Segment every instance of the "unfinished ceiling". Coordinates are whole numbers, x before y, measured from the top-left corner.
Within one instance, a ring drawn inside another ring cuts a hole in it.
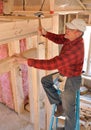
[[[91,10],[91,0],[44,0],[44,4],[43,9],[45,11],[49,10],[49,9],[51,5],[50,6],[51,1],[54,2],[55,10],[75,10],[73,9],[78,10]],[[36,0],[38,1],[34,0],[21,0],[23,1],[19,0],[14,0],[14,5],[17,7],[21,6],[25,6],[26,8],[24,9],[29,10],[33,10],[37,9],[37,11],[43,2],[43,0]]]
[[[49,0],[43,0],[45,1],[41,0],[21,0],[23,1],[19,0],[14,0],[14,8],[19,10],[20,9],[25,10],[29,10],[33,11],[36,10],[40,10],[40,8],[43,2],[44,2],[43,9],[45,11],[49,10]]]
[[[75,10],[73,9],[78,10],[91,10],[91,0],[55,0],[55,10]]]
[[[81,1],[86,8],[86,9],[91,11],[91,0],[81,0]]]
[[[6,13],[12,11],[10,12],[19,11],[39,11],[41,7],[42,3],[43,5],[42,11],[47,12],[45,11],[49,12],[52,11],[56,12],[59,11],[57,12],[66,11],[64,12],[71,11],[83,11],[87,12],[86,11],[90,12],[91,10],[91,0],[3,0],[4,4],[4,12]],[[43,3],[44,1],[44,5]]]

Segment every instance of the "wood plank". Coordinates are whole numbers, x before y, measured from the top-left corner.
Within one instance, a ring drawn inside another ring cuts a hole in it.
[[[26,52],[21,53],[24,57],[31,58],[36,58],[37,56],[37,48],[31,48],[25,51]]]
[[[47,46],[47,52],[45,53],[48,53],[46,56],[47,59],[56,56],[54,55],[58,55],[59,49],[58,50],[58,45],[49,40],[47,41],[48,43],[47,44],[48,48]],[[48,98],[46,95],[46,125],[47,123],[46,129],[48,130],[49,129],[50,121],[52,110],[52,105],[49,103]],[[58,15],[54,15],[52,21],[52,25],[53,25],[50,31],[55,33],[58,34],[59,29],[58,31],[59,25],[59,16]],[[49,74],[58,70],[54,70],[50,72],[51,71],[48,72],[47,70],[46,74]]]
[[[28,37],[26,39],[26,44],[27,42],[26,47],[27,49],[36,48],[37,48],[37,43],[38,45],[37,40],[37,35],[32,35],[34,36]]]
[[[7,58],[0,60],[0,74],[2,74],[6,72],[9,72],[11,70],[11,66],[10,63],[13,59],[11,57],[7,57]]]
[[[47,45],[46,38],[43,37],[39,35],[37,37],[37,42],[38,42],[37,46],[38,50],[38,57],[39,59],[43,59],[47,58],[46,55],[47,53],[48,55]],[[41,68],[38,72],[38,77],[39,75],[38,79],[39,93],[39,100],[40,98],[39,103],[41,109],[41,105],[43,104],[43,100],[45,96],[45,91],[44,93],[43,87],[41,83],[41,79],[44,75],[45,77],[46,71],[45,70],[41,70]],[[43,130],[47,129],[44,127],[46,127],[45,120],[44,118],[42,122],[44,125],[42,127]],[[44,114],[43,117],[45,117],[45,113],[42,114]],[[43,106],[42,105],[42,107],[43,107]],[[45,109],[45,108],[44,107],[44,109]],[[40,111],[41,111],[41,110],[40,109]],[[41,116],[41,115],[40,114],[40,116]],[[40,123],[41,123],[41,122],[40,121]]]
[[[79,0],[76,0],[84,10],[87,10],[83,3]]]
[[[29,87],[29,97],[30,111],[30,122],[34,124],[34,130],[40,130],[40,125],[39,120],[40,120],[39,116],[40,118],[39,113],[40,113],[39,110],[39,93],[38,80],[37,69],[33,68],[28,67],[30,68],[28,70],[30,69],[30,71],[28,71],[28,73],[29,80],[27,81],[31,81],[28,83],[31,85],[28,85],[32,87]]]
[[[80,96],[80,100],[85,103],[87,103],[91,105],[91,96],[90,98],[85,96]]]
[[[29,36],[32,32],[33,33],[37,31],[38,23],[37,25],[37,20],[32,20],[34,19],[30,20],[29,22],[26,20],[23,21],[9,22],[1,24],[0,25],[1,30],[0,37],[0,42],[13,39],[15,38],[19,38],[18,39],[25,36]]]
[[[89,74],[91,66],[90,68],[90,64],[91,54],[91,32],[90,34],[90,39],[89,43],[90,41],[89,47],[88,56],[87,63],[86,74]]]
[[[9,41],[15,39],[19,39],[23,37],[31,36],[31,34],[36,33],[37,35],[38,25],[38,20],[36,19],[32,19],[28,20],[17,21],[9,22],[1,22],[0,25],[0,30],[1,28],[0,35],[0,44],[2,44],[7,41]],[[51,24],[51,20],[53,19],[49,18],[44,18],[46,19],[42,19],[42,23],[44,27],[44,28],[48,29],[52,26]]]
[[[8,72],[12,70],[12,64],[9,63],[12,63],[13,59],[12,57],[7,57],[7,58],[0,60],[0,74],[2,74],[6,72]],[[35,58],[37,55],[37,49],[35,48],[31,49],[30,49],[22,53],[25,57],[30,58],[28,57]],[[16,66],[17,66],[17,65],[16,64]],[[13,67],[14,67],[14,66],[13,65]]]
[[[24,110],[24,96],[22,84],[22,77],[20,69],[20,66],[16,68],[12,68],[11,74],[11,78],[12,90],[14,100],[14,104],[15,110],[18,114],[22,113]]]
[[[13,11],[14,4],[14,0],[6,0],[8,1],[3,1],[3,13],[6,14],[11,14]]]
[[[36,11],[40,10],[40,7],[43,1],[41,0],[37,0],[36,2],[32,0],[33,1],[27,0],[25,1],[25,5],[23,1],[21,1],[21,4],[19,0],[16,0],[14,5],[14,9],[17,10],[19,10],[20,12],[21,8],[24,12],[24,10],[33,11],[33,10]],[[43,9],[44,10],[50,11],[49,10],[49,5],[50,7],[49,2],[49,0],[47,0],[44,2]]]
[[[22,84],[22,75],[20,69],[20,65],[17,66],[19,67],[12,67],[11,72],[10,70],[11,74],[11,78],[10,76],[11,80],[12,91],[14,100],[15,111],[19,113],[22,113],[24,110],[24,94]],[[20,47],[19,40],[15,41],[14,41],[8,44],[9,56],[11,56],[15,53],[20,53]]]
[[[37,92],[37,88],[35,87],[39,86],[38,83],[37,74],[37,70],[33,68],[29,67],[28,68],[28,78],[29,84],[28,82],[29,90],[29,96],[28,94],[29,98],[29,104],[30,118],[30,122],[33,123],[34,127],[34,129],[39,129],[40,130],[40,126],[39,121],[40,123],[39,118],[40,120],[39,113],[39,87]],[[29,37],[26,39],[27,43],[26,48],[29,49],[31,48],[31,50],[34,50],[34,47],[36,47],[36,44],[35,44],[37,41],[37,36],[32,36],[34,37]],[[38,56],[38,53],[35,54]],[[30,58],[30,55],[29,56]]]

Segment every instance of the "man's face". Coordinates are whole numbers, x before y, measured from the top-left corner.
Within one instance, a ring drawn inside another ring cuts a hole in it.
[[[70,41],[74,40],[80,36],[81,36],[82,32],[78,30],[72,29],[70,29],[66,27],[65,36],[65,38],[69,39]]]

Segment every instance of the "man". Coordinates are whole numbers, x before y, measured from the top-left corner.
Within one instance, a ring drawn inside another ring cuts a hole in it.
[[[66,116],[65,125],[65,130],[75,130],[75,123],[76,125],[75,118],[75,103],[76,93],[79,88],[80,88],[81,80],[81,75],[84,57],[84,45],[82,37],[85,30],[86,30],[86,26],[85,22],[81,19],[75,19],[71,21],[73,22],[67,23],[66,24],[66,29],[65,34],[53,34],[55,33],[48,32],[42,28],[41,30],[40,28],[40,34],[45,37],[57,44],[63,44],[63,46],[59,55],[54,57],[54,58],[46,60],[42,59],[41,60],[37,59],[27,59],[21,56],[15,56],[15,60],[19,62],[23,60],[26,63],[30,66],[41,69],[50,70],[58,69],[59,74],[67,77],[66,84],[65,82],[64,90],[61,95],[61,98],[58,94],[57,91],[53,86],[53,75],[55,74],[51,74],[47,76],[43,77],[41,81],[45,91],[51,104],[56,104],[57,106],[57,111],[55,112],[55,116],[60,116],[64,110]]]

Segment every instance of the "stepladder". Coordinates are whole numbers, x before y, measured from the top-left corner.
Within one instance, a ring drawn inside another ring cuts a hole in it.
[[[59,130],[58,128],[59,128],[58,124],[59,125],[58,123],[60,119],[65,121],[65,117],[66,118],[64,113],[63,115],[59,117],[55,117],[54,115],[56,108],[56,104],[53,104],[52,109],[50,120],[49,130]],[[76,125],[75,130],[80,130],[80,92],[79,89],[76,93],[76,102],[75,109],[76,121]],[[66,80],[66,78],[64,78],[65,82],[64,80],[64,83],[62,83],[63,79],[62,78],[60,83],[59,77],[58,76],[55,80],[54,78],[54,86],[57,90],[57,93],[60,94],[62,93],[63,89],[63,85],[65,84]],[[62,124],[60,127],[60,130],[62,129],[66,127]],[[60,88],[61,85],[61,90]]]

